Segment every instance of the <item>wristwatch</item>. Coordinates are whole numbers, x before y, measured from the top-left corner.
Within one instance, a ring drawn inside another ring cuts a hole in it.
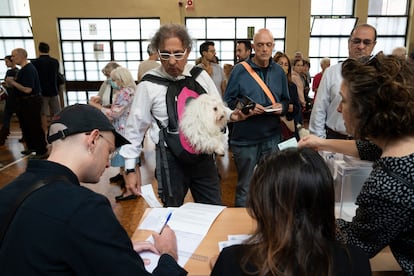
[[[130,173],[135,173],[136,172],[135,168],[133,169],[127,169],[125,170],[125,174],[128,175]]]

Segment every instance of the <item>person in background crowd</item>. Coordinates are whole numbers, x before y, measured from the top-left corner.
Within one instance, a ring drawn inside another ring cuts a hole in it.
[[[292,62],[292,70],[291,75],[293,83],[296,85],[298,93],[299,100],[301,104],[302,110],[305,109],[306,105],[305,94],[304,90],[305,86],[303,77],[302,76],[303,69],[304,65],[304,63],[303,59],[294,59]]]
[[[392,55],[397,56],[398,56],[405,59],[406,57],[407,59],[407,51],[406,47],[402,46],[398,46],[400,47],[395,47],[392,51]]]
[[[251,57],[252,55],[252,48],[250,40],[238,40],[236,46],[236,52],[237,62],[240,62],[245,60]]]
[[[323,138],[336,139],[349,139],[350,137],[348,133],[346,133],[344,122],[341,115],[337,110],[341,98],[339,94],[342,78],[341,73],[342,63],[338,63],[338,64],[331,66],[326,70],[319,86],[317,95],[315,99],[315,103],[312,109],[309,124],[309,129],[311,133]],[[366,56],[370,56],[376,44],[377,36],[376,28],[368,24],[362,24],[356,26],[351,32],[348,42],[348,46],[349,58],[357,59]]]
[[[250,238],[242,244],[223,248],[212,270],[211,276],[226,275],[284,275],[288,276],[299,275],[334,275],[338,276],[361,275],[371,275],[370,263],[366,254],[358,246],[346,245],[335,240],[335,218],[334,214],[335,198],[333,178],[323,158],[316,152],[310,149],[291,148],[267,156],[258,164],[251,181],[248,199],[247,210],[250,215],[257,223],[257,227]]]
[[[320,62],[320,66],[322,70],[322,71],[316,74],[313,79],[312,85],[312,89],[314,93],[314,100],[316,97],[318,88],[320,84],[320,82],[325,71],[329,66],[330,68],[330,59],[328,58],[322,58]]]
[[[149,275],[138,252],[149,250],[161,255],[158,264],[152,275],[187,275],[186,271],[177,264],[177,244],[175,234],[167,225],[160,234],[153,233],[154,244],[146,241],[132,242],[115,216],[107,198],[80,185],[80,182],[89,183],[97,183],[108,164],[108,157],[118,147],[129,142],[119,134],[101,111],[89,105],[77,104],[65,108],[53,118],[48,133],[48,141],[53,145],[48,160],[29,160],[26,171],[9,184],[0,190],[0,226],[9,225],[0,248],[0,270],[3,275]],[[22,194],[31,191],[9,221],[8,216]]]
[[[58,81],[59,75],[59,64],[58,60],[54,58],[49,55],[50,48],[48,44],[44,42],[40,42],[38,46],[39,55],[38,59],[32,60],[32,64],[35,66],[39,76],[42,93],[42,97],[43,101],[42,106],[42,126],[45,131],[47,131],[48,121],[53,115],[58,113],[61,109],[60,101],[59,96],[59,85]]]
[[[147,52],[149,56],[149,58],[148,59],[141,62],[140,63],[139,65],[137,78],[138,82],[141,80],[143,75],[150,70],[154,68],[156,68],[160,66],[160,64],[158,61],[158,53],[152,48],[150,44],[149,44],[147,48]]]
[[[3,123],[2,127],[0,131],[0,146],[4,145],[7,138],[10,133],[10,124],[12,116],[15,112],[17,115],[17,102],[15,93],[13,87],[9,87],[5,81],[3,80],[2,85],[5,90],[5,102],[3,118]],[[6,67],[10,69],[7,70],[4,80],[5,79],[6,81],[7,77],[15,78],[19,70],[16,65],[12,60],[12,56],[10,54],[4,58]]]
[[[223,70],[218,63],[216,55],[216,51],[214,46],[214,42],[210,41],[206,41],[200,45],[201,63],[197,65],[207,71],[207,72],[213,80],[214,84],[222,97],[225,89],[225,76]]]
[[[16,93],[17,101],[18,113],[21,114],[19,117],[23,135],[27,147],[28,148],[20,153],[27,154],[36,153],[29,158],[42,159],[47,157],[47,150],[46,146],[45,133],[42,127],[41,115],[42,101],[40,80],[36,69],[33,64],[31,64],[27,58],[27,51],[22,48],[17,48],[12,51],[12,59],[15,64],[20,66],[21,68],[16,77],[7,77],[5,81],[9,87],[13,87]]]
[[[290,138],[294,136],[299,140],[298,132],[296,127],[298,123],[299,124],[303,125],[303,121],[302,117],[301,106],[299,99],[296,85],[292,82],[291,74],[292,70],[289,58],[285,53],[280,52],[276,52],[273,58],[274,61],[281,66],[287,76],[289,93],[290,99],[288,111],[286,115],[287,120],[293,120],[294,129],[293,133],[285,124],[282,130],[283,138],[286,139]]]
[[[235,108],[242,97],[248,97],[251,101],[255,102],[255,107],[249,112],[253,114],[244,121],[233,123],[232,130],[230,136],[230,148],[232,152],[238,174],[238,181],[236,189],[236,193],[235,206],[240,207],[245,206],[246,198],[249,188],[249,183],[255,166],[262,157],[274,151],[278,151],[278,145],[282,140],[282,130],[280,121],[280,117],[286,114],[290,100],[286,75],[281,67],[274,62],[272,58],[272,51],[274,47],[274,43],[273,34],[267,29],[260,29],[253,37],[254,42],[253,47],[255,51],[255,56],[235,65],[230,76],[225,93],[224,98],[230,108]],[[254,74],[258,75],[269,89],[271,95],[267,95],[255,79],[253,78]],[[248,70],[253,69],[253,76]],[[270,108],[270,112],[265,110]]]
[[[109,107],[105,107],[98,103],[99,99],[96,101],[90,101],[90,104],[103,112],[113,124],[116,131],[122,135],[125,135],[126,122],[129,115],[131,106],[135,93],[136,85],[131,73],[127,68],[122,67],[118,67],[111,71],[110,75],[112,88],[117,92],[114,95],[113,104]],[[124,172],[125,161],[119,153],[119,149],[117,149],[116,154],[111,159],[111,167],[120,167],[120,174],[122,178],[120,185],[123,190],[123,193],[115,198],[118,201],[122,201],[132,199],[137,199],[136,195],[126,189],[125,185]]]
[[[111,71],[120,66],[119,64],[113,61],[107,63],[105,67],[102,69],[102,73],[105,75],[106,79],[101,85],[97,97],[93,96],[90,100],[91,101],[99,103],[106,107],[110,107],[113,101],[113,96],[114,92],[112,86],[112,80],[110,79],[110,75]]]

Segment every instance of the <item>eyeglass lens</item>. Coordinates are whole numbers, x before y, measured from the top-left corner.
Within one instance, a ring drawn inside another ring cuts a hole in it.
[[[162,52],[158,51],[160,59],[165,60],[169,60],[171,56],[172,57],[176,60],[182,60],[185,56],[187,50],[186,50],[182,53],[173,53],[171,54],[166,52]]]
[[[364,39],[364,40],[357,38],[353,38],[355,39],[351,39],[351,42],[356,45],[360,44],[362,42],[363,44],[368,46],[372,44],[373,42],[373,41],[369,39]]]

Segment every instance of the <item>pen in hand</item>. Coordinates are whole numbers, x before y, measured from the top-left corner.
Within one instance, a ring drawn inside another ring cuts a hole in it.
[[[169,221],[172,215],[172,213],[171,211],[168,215],[166,220],[162,228],[161,229],[159,234],[161,234],[165,227]]]

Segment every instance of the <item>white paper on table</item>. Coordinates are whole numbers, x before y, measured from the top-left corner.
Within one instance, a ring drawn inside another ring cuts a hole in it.
[[[190,258],[194,258],[200,261],[208,261],[208,256],[198,256],[193,254],[201,242],[204,238],[215,219],[226,206],[213,205],[197,203],[187,203],[182,206],[173,210],[173,212],[168,224],[174,231],[177,239],[178,260],[177,263],[183,268]],[[146,266],[147,271],[152,272],[158,263],[159,255],[149,252],[144,252],[139,254],[140,256],[150,260],[150,265]],[[148,216],[153,216],[158,212],[164,212],[158,209],[171,210],[170,208],[155,208],[146,215]],[[164,223],[168,214],[167,212],[160,215],[164,217]],[[144,220],[139,227],[139,229],[145,229],[141,226],[147,221]],[[146,240],[152,240],[152,236],[151,236]],[[153,213],[154,210],[158,210]]]
[[[155,232],[159,233],[164,225],[167,219],[167,218],[172,211],[172,209],[168,208],[152,208],[148,213],[142,222],[138,227],[138,229],[149,230],[155,231]]]
[[[158,200],[154,193],[153,188],[151,184],[141,185],[141,194],[143,198],[144,198],[146,202],[151,208],[162,207],[162,205]]]
[[[222,210],[226,208],[225,206],[213,205],[208,204],[194,203],[190,202],[183,205],[174,211],[170,220],[168,224],[174,231],[188,232],[201,235],[204,237],[207,233],[210,227],[216,218],[221,212]]]
[[[182,267],[186,266],[185,265],[192,256],[194,252],[203,239],[203,236],[186,232],[175,231],[177,242],[178,259],[177,263]],[[150,264],[145,265],[146,270],[151,273],[157,266],[160,257],[161,256],[149,251],[139,252],[141,258],[150,260]],[[154,243],[152,236],[150,236],[145,240]],[[208,257],[206,257],[203,261],[208,261]],[[202,258],[203,256],[197,256]]]
[[[297,148],[297,141],[295,137],[293,137],[289,139],[278,144],[279,149],[282,150],[288,148],[293,148],[291,147]]]

